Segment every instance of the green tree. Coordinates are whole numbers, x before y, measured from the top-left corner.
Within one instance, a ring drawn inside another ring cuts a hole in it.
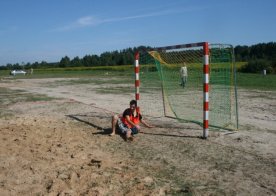
[[[91,56],[89,55],[85,55],[82,60],[82,61],[83,66],[87,66],[86,67],[93,65],[91,63]]]
[[[70,58],[67,56],[66,56],[62,58],[59,63],[59,67],[66,67],[70,65]]]
[[[81,59],[77,56],[73,58],[71,62],[71,65],[75,67],[81,66],[82,64]]]
[[[236,46],[234,50],[235,52],[236,61],[248,61],[249,57],[249,54],[250,50],[248,46],[238,46],[240,45]]]

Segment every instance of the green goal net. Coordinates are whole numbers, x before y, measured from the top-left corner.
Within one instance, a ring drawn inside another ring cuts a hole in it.
[[[203,82],[204,78],[203,67],[203,48],[200,46],[184,45],[176,47],[165,47],[150,51],[146,51],[140,52],[140,72],[141,88],[140,86],[141,99],[139,102],[142,112],[147,115],[155,117],[165,116],[178,119],[180,121],[193,122],[202,125],[203,119]],[[232,130],[238,130],[238,125],[237,96],[236,90],[235,68],[233,48],[231,45],[217,44],[209,44],[209,122],[209,126],[214,127]]]

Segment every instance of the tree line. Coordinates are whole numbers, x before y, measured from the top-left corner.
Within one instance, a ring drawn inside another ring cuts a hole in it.
[[[74,67],[80,67],[103,66],[112,66],[129,65],[133,64],[134,60],[134,55],[136,51],[146,50],[153,49],[148,46],[141,46],[137,47],[124,49],[119,51],[105,52],[99,55],[92,54],[86,55],[82,58],[77,56],[71,59],[67,56],[62,57],[59,62],[50,63],[45,61],[40,62],[28,63],[22,63],[8,64],[0,67],[0,69],[5,70],[23,69],[52,68],[61,67],[59,68]],[[270,42],[268,43],[262,43],[250,46],[241,46],[239,45],[234,48],[235,54],[236,62],[247,62],[239,71],[243,72],[247,72],[256,73],[266,69],[268,73],[276,73],[276,42]]]
[[[240,69],[241,72],[245,72],[256,73],[261,71],[265,69],[269,73],[276,73],[276,42],[270,42],[268,43],[262,43],[250,46],[239,46],[239,45],[235,47],[235,54],[236,62],[247,62],[247,64]]]
[[[136,51],[147,50],[152,48],[144,46],[141,46],[137,47],[124,49],[119,51],[105,52],[99,55],[92,54],[90,55],[86,55],[82,58],[81,58],[77,56],[71,59],[67,56],[62,57],[60,61],[58,62],[53,62],[49,63],[45,61],[30,63],[23,63],[19,64],[19,63],[12,64],[8,63],[7,65],[1,66],[0,65],[0,69],[4,70],[25,69],[29,69],[34,68],[32,69],[55,68],[78,67],[104,66],[126,65],[130,65],[133,64],[134,60],[134,55]]]

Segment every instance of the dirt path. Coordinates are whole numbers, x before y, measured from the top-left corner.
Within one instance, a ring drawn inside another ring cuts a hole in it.
[[[211,132],[208,141],[197,138],[202,134],[201,128],[193,124],[180,124],[171,120],[159,118],[147,119],[158,127],[153,129],[145,129],[145,134],[139,134],[133,143],[125,142],[119,134],[113,137],[108,136],[110,129],[110,117],[113,112],[121,112],[132,97],[132,94],[99,94],[96,86],[84,84],[64,85],[53,85],[62,82],[73,79],[40,79],[0,81],[0,87],[12,89],[1,95],[1,108],[5,115],[1,115],[0,122],[0,189],[1,195],[124,195],[260,195],[275,195],[276,173],[276,126],[275,122],[276,118],[275,92],[240,91],[240,113],[241,129],[238,133],[230,134]],[[43,94],[57,99],[47,100],[30,100],[22,98],[31,96],[27,93],[36,94]],[[19,102],[18,93],[13,92],[21,92]]]

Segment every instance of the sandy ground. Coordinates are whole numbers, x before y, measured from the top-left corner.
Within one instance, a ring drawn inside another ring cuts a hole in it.
[[[109,136],[110,128],[110,116],[114,113],[120,113],[127,105],[133,94],[111,94],[98,92],[99,85],[95,86],[89,84],[59,85],[63,82],[74,79],[54,78],[50,79],[20,79],[14,80],[4,79],[0,82],[0,86],[11,90],[1,94],[0,143],[0,195],[276,195],[276,92],[251,91],[239,89],[239,99],[240,131],[235,133],[210,132],[210,137],[206,140],[200,139],[202,128],[194,124],[176,122],[171,119],[147,117],[148,122],[157,126],[151,129],[144,128],[145,133],[137,135],[134,142],[125,142],[121,135]],[[42,94],[55,99],[37,101],[17,98],[19,97]]]

